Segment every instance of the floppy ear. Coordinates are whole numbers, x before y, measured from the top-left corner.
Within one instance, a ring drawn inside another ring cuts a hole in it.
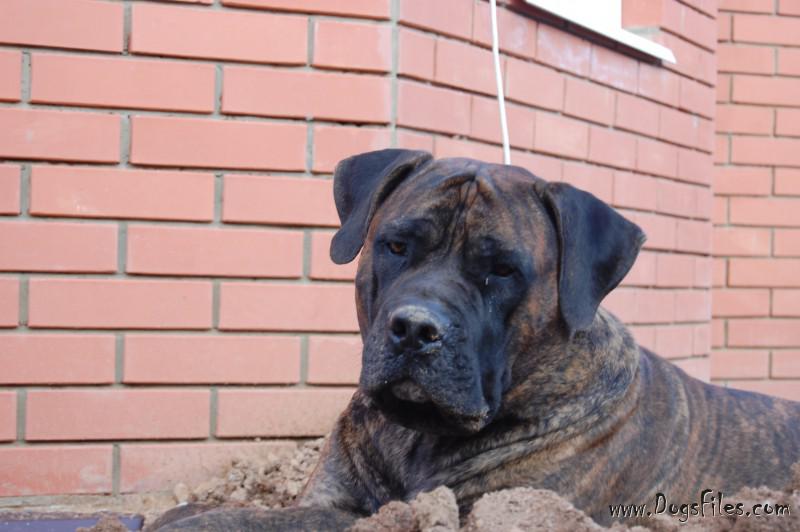
[[[341,227],[331,242],[330,255],[335,264],[344,264],[353,260],[363,245],[369,225],[377,208],[400,183],[422,165],[433,158],[428,152],[398,149],[386,149],[357,155],[341,161],[336,167],[334,174],[334,199],[341,223]]]
[[[623,217],[605,203],[594,196],[565,183],[543,183],[538,188],[554,219],[559,241],[559,301],[560,311],[570,336],[576,331],[588,329],[592,323],[598,307],[605,296],[618,285],[632,266],[646,237],[643,231],[636,225]]]

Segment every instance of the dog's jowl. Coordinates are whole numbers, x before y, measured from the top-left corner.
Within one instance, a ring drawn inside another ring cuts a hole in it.
[[[332,431],[319,464],[301,498],[301,506],[326,507],[335,515],[366,516],[393,499],[407,500],[443,484],[453,489],[463,513],[484,493],[510,487],[527,486],[554,490],[601,523],[609,522],[608,505],[652,501],[658,492],[675,501],[695,500],[706,487],[729,494],[746,485],[782,487],[789,482],[791,464],[800,459],[800,403],[704,384],[635,343],[623,323],[598,305],[631,269],[645,237],[640,229],[594,196],[562,183],[549,183],[520,168],[463,159],[434,160],[425,152],[387,149],[351,157],[338,165],[334,178],[335,201],[342,224],[331,244],[332,260],[343,264],[360,256],[356,281],[358,318],[364,346],[359,389]]]

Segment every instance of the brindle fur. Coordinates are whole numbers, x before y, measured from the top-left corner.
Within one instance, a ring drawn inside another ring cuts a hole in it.
[[[567,245],[541,190],[548,184],[519,168],[487,164],[465,159],[448,159],[428,163],[400,183],[373,212],[363,243],[356,282],[358,318],[365,345],[361,387],[337,422],[299,504],[303,507],[326,508],[366,517],[391,500],[407,500],[443,484],[454,490],[463,515],[483,493],[522,485],[555,490],[600,523],[610,523],[609,505],[652,502],[656,493],[665,493],[670,502],[693,502],[706,487],[729,494],[746,485],[781,487],[789,482],[791,464],[800,458],[800,404],[759,394],[726,389],[701,382],[647,350],[637,346],[625,326],[601,307],[588,327],[574,332],[565,327],[559,300],[559,248]],[[383,376],[392,375],[392,356],[384,352],[385,317],[379,307],[388,305],[374,271],[376,233],[388,223],[421,216],[430,220],[428,242],[435,242],[415,271],[398,277],[407,281],[400,293],[417,290],[433,299],[444,297],[458,305],[474,305],[451,257],[463,256],[473,241],[487,235],[524,252],[533,270],[522,299],[504,322],[503,360],[487,376],[474,375],[453,354],[446,369],[430,363],[441,387],[466,398],[457,407],[470,409],[469,394],[458,390],[476,386],[489,396],[498,385],[500,393],[487,425],[466,434],[416,430],[402,425],[377,406],[369,392]],[[270,520],[262,517],[238,524],[247,530],[268,529]],[[630,241],[633,258],[641,242]],[[300,517],[293,525],[302,530],[307,524]],[[449,387],[456,380],[461,388]]]

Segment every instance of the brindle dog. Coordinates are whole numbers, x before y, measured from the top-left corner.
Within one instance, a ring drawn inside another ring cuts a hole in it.
[[[600,523],[610,523],[609,505],[652,502],[659,491],[672,503],[697,502],[704,488],[731,494],[746,485],[781,487],[789,482],[791,464],[800,458],[800,403],[705,384],[635,343],[625,326],[598,305],[630,270],[645,238],[641,230],[594,196],[565,184],[546,182],[519,168],[463,159],[434,160],[427,152],[386,150],[354,156],[337,165],[333,190],[342,225],[332,241],[331,256],[336,263],[348,263],[361,253],[356,281],[358,318],[364,345],[360,387],[337,423],[299,503],[303,510],[238,515],[235,529],[342,529],[357,516],[368,516],[390,500],[405,500],[443,484],[454,490],[463,515],[482,494],[504,488],[527,486],[555,490]],[[232,527],[224,512],[212,512],[172,522],[170,529],[223,529]]]

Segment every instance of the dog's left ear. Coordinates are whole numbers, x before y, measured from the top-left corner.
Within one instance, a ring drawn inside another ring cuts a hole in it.
[[[340,162],[334,172],[334,199],[341,223],[341,227],[331,241],[330,254],[335,264],[344,264],[353,260],[363,245],[370,223],[377,208],[402,181],[415,172],[418,168],[433,159],[429,152],[399,149],[386,149],[353,156]]]
[[[562,317],[571,336],[577,331],[588,329],[592,323],[598,307],[605,296],[619,284],[632,266],[646,237],[643,231],[636,225],[623,217],[608,205],[591,194],[564,183],[541,183],[537,187],[540,196],[551,211],[559,239],[559,304]]]

